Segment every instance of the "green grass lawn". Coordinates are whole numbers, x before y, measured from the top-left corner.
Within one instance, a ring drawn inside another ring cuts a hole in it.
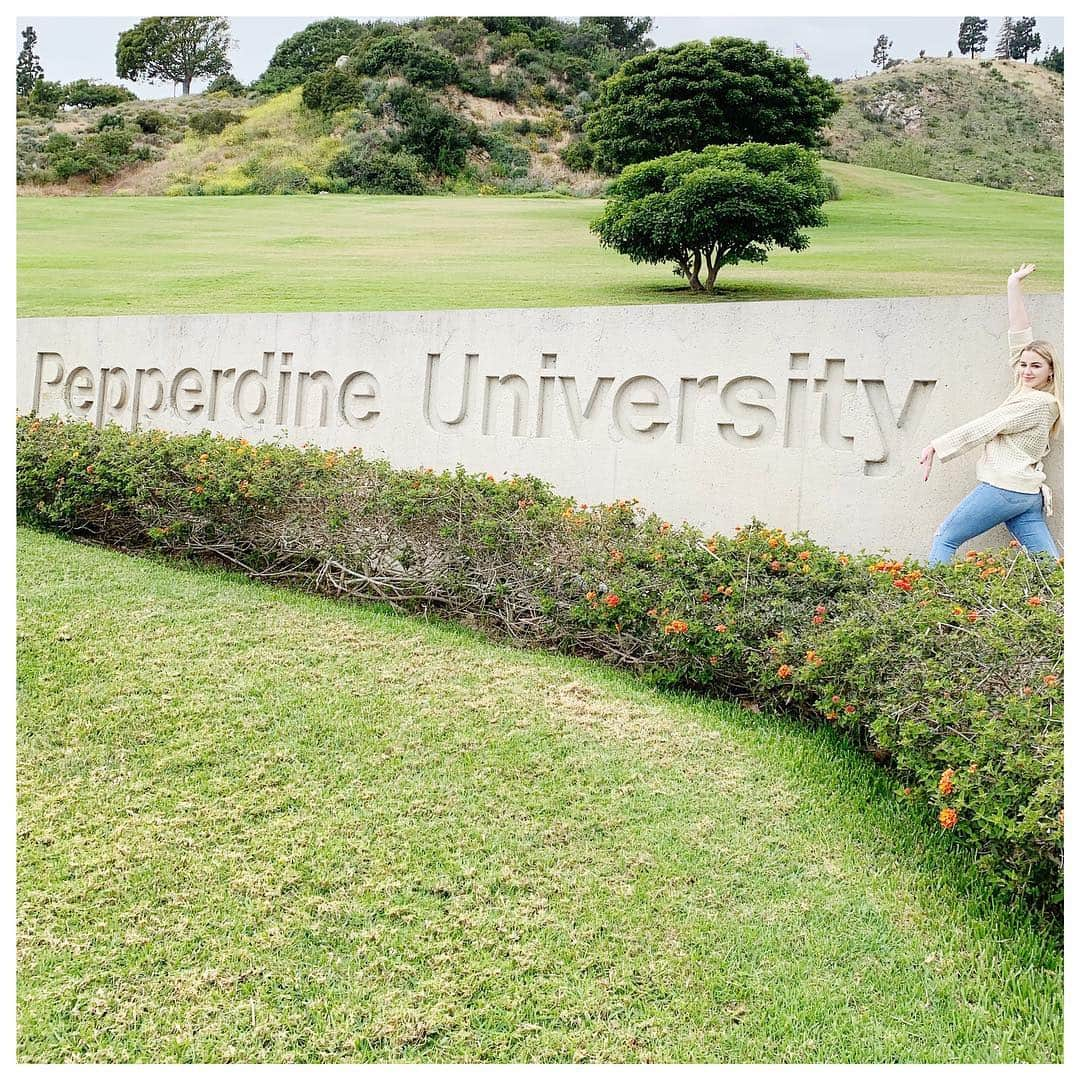
[[[601,247],[586,227],[602,208],[597,200],[531,198],[324,196],[196,198],[21,198],[17,201],[18,315],[23,316],[272,311],[369,310],[571,306],[684,302],[694,299],[666,267],[639,266]],[[1040,266],[1031,290],[1061,291],[1063,279],[1063,199],[932,180],[826,161],[842,188],[843,198],[826,206],[831,225],[814,233],[811,247],[801,254],[776,253],[765,266],[741,265],[722,272],[720,301],[988,293],[1002,291],[1010,268],[1026,260]]]
[[[463,629],[270,588],[221,573],[183,569],[20,530],[18,553],[18,1047],[21,1061],[509,1061],[922,1062],[1061,1061],[1063,960],[1056,936],[993,898],[925,812],[902,801],[887,776],[832,733],[721,703],[662,694],[596,664],[498,647]]]

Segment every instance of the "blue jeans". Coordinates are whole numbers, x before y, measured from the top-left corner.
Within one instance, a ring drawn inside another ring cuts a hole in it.
[[[1038,492],[1031,494],[1011,491],[980,482],[976,487],[946,518],[935,534],[928,561],[930,565],[950,561],[961,544],[997,525],[1004,523],[1012,535],[1030,552],[1046,552],[1056,557],[1058,552],[1043,517],[1043,496]]]

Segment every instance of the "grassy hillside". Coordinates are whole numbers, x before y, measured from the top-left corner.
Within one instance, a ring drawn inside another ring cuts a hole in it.
[[[1062,75],[1019,61],[928,58],[908,62],[864,78],[849,80],[836,87],[845,102],[827,132],[830,143],[826,155],[842,161],[937,178],[1050,195],[1063,195],[1064,141]]]
[[[582,126],[592,95],[575,89],[536,59],[527,64],[532,76],[503,59],[485,66],[470,53],[468,61],[490,82],[520,70],[522,91],[510,100],[479,96],[456,84],[423,91],[429,131],[446,131],[447,122],[469,146],[448,175],[400,144],[409,126],[403,122],[398,94],[408,89],[402,77],[358,78],[355,91],[363,101],[326,113],[304,106],[300,86],[271,97],[233,97],[217,94],[61,112],[53,121],[23,116],[17,120],[17,174],[22,194],[220,195],[365,190],[516,194],[545,191],[591,196],[601,193],[606,178],[584,168]],[[826,155],[843,162],[940,179],[1049,195],[1063,195],[1063,77],[1019,61],[927,59],[902,63],[886,71],[836,85],[844,104],[828,129]],[[200,115],[216,110],[235,120],[216,134],[195,131]],[[148,112],[160,114],[157,130],[145,132],[137,120]],[[64,140],[89,148],[80,157]],[[524,47],[518,56],[533,56],[536,50]]]
[[[829,729],[811,731],[728,704],[664,695],[595,664],[497,647],[462,629],[286,592],[216,573],[182,570],[22,530],[19,536],[18,891],[18,1057],[25,1062],[206,1061],[1049,1062],[1062,1060],[1063,962],[1057,935],[993,900],[971,869],[876,767]]]
[[[17,202],[19,316],[194,312],[529,307],[798,298],[962,294],[1001,292],[1010,267],[1029,259],[1040,267],[1031,288],[1059,292],[1063,282],[1063,201],[825,162],[843,192],[840,200],[826,204],[830,225],[815,232],[807,252],[774,254],[765,266],[745,265],[724,270],[716,298],[694,298],[666,267],[637,266],[600,246],[587,228],[602,206],[595,200],[518,198],[418,198],[338,195],[180,199],[22,199]]]

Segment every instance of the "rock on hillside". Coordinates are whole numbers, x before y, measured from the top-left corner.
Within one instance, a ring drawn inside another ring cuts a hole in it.
[[[826,133],[829,143],[824,156],[856,164],[936,178],[1059,196],[1063,194],[1063,76],[1038,66],[1017,61],[928,58],[901,63],[885,71],[836,85],[844,103]]]

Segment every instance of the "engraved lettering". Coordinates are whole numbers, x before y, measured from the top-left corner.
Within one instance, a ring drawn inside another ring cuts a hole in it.
[[[205,392],[204,378],[201,372],[194,368],[189,367],[183,369],[173,378],[170,389],[169,402],[172,408],[180,418],[188,422],[207,407],[201,397]]]
[[[726,384],[721,394],[721,407],[736,418],[731,421],[719,421],[717,427],[725,441],[735,446],[744,447],[758,445],[770,438],[776,430],[776,418],[773,410],[762,402],[776,399],[775,389],[767,379],[753,376],[744,376],[732,380]],[[739,431],[737,425],[740,420],[748,424],[755,424],[746,434]],[[749,401],[742,394],[753,394]]]
[[[92,409],[94,402],[92,395],[95,387],[92,372],[88,367],[78,366],[69,373],[64,385],[64,402],[70,410],[86,414]],[[79,396],[77,401],[75,395]]]
[[[378,405],[379,385],[374,375],[366,371],[357,371],[350,374],[343,382],[338,398],[338,408],[341,419],[351,426],[356,427],[367,421],[372,421],[380,415],[380,410],[374,406]],[[358,403],[357,412],[350,412],[348,407],[350,399]],[[354,389],[354,384],[361,385],[362,389]],[[371,405],[362,405],[370,401]]]
[[[449,420],[440,419],[434,400],[437,390],[436,365],[440,362],[441,354],[428,353],[423,400],[423,412],[424,418],[429,427],[438,432],[460,434],[462,430],[458,427],[466,417],[469,405],[472,374],[478,363],[478,354],[466,354],[460,399],[459,411],[456,416]]]
[[[525,379],[519,375],[510,374],[502,376],[486,376],[481,428],[484,435],[492,434],[492,395],[497,386],[508,386],[513,392],[514,405],[511,434],[515,436],[527,436],[526,422],[529,400],[529,388]]]
[[[618,429],[626,438],[638,440],[649,440],[657,438],[670,423],[670,417],[666,415],[670,407],[669,396],[663,384],[651,376],[637,375],[629,378],[616,391],[613,407],[613,418]],[[635,419],[646,421],[641,427],[631,422]]]
[[[883,380],[861,380],[873,413],[881,440],[882,450],[879,457],[865,459],[864,474],[868,476],[887,476],[891,472],[887,464],[893,451],[899,449],[902,434],[910,436],[918,427],[927,407],[937,380],[916,380],[912,382],[900,414],[897,419]]]

